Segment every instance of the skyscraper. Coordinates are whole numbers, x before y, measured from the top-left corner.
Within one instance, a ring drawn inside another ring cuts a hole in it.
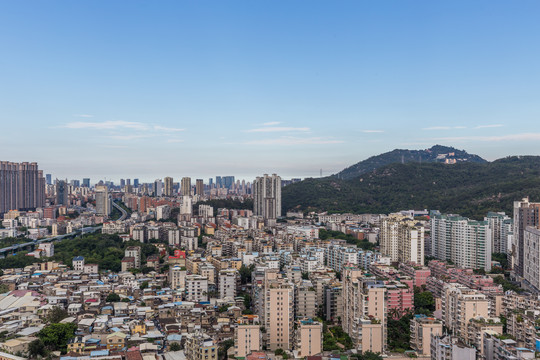
[[[181,192],[183,196],[190,196],[191,194],[191,178],[189,177],[183,177],[181,181]]]
[[[196,194],[200,196],[204,195],[204,186],[203,179],[197,179],[196,182]]]
[[[13,163],[5,161],[0,161],[0,214],[13,210],[29,210],[44,206],[45,200],[45,179],[43,176],[43,171],[39,170],[37,163],[33,162]]]
[[[538,226],[540,223],[540,203],[531,203],[527,197],[521,200],[523,201],[514,201],[514,235],[512,247],[512,254],[514,265],[514,273],[518,276],[523,278],[524,272],[524,231],[529,226]]]
[[[271,176],[266,174],[262,177],[257,177],[254,181],[253,189],[254,199],[254,215],[262,216],[265,220],[270,219],[275,219],[281,216],[281,178],[275,174]]]
[[[56,182],[55,188],[56,194],[56,205],[61,205],[68,206],[69,204],[69,194],[68,187],[66,181],[57,179]]]
[[[135,178],[133,184],[135,188],[138,188],[139,186],[139,179],[137,178]]]
[[[108,192],[108,188],[105,186],[96,186],[96,195],[95,193],[96,201],[96,211],[98,215],[107,216],[109,216],[111,211],[111,205]]]
[[[83,183],[83,187],[91,188],[90,187],[90,178],[83,178],[82,185]]]
[[[50,174],[46,174],[46,184],[51,185],[52,183],[52,175]]]
[[[126,184],[125,179],[120,179],[120,187],[123,188]]]
[[[164,195],[167,196],[173,196],[173,178],[171,177],[165,177],[164,180],[165,184]]]
[[[159,197],[163,195],[163,192],[164,188],[163,183],[161,179],[156,179],[154,183],[154,187],[153,192],[154,196],[158,196]]]
[[[222,179],[223,183],[223,187],[228,188],[226,189],[231,189],[233,186],[235,182],[235,177],[233,176],[224,176]]]
[[[131,185],[131,179],[126,179],[126,185],[129,185],[127,186]]]

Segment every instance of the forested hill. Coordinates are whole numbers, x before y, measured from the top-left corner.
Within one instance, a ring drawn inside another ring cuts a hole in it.
[[[461,163],[450,165],[435,163],[412,163],[388,165],[350,180],[344,180],[333,177],[318,179],[308,179],[282,188],[282,200],[284,210],[314,210],[334,212],[374,213],[388,213],[406,209],[438,209],[444,212],[449,212],[480,219],[489,211],[505,211],[511,214],[513,201],[529,195],[532,201],[540,201],[540,157],[535,156],[505,158],[489,163]]]
[[[484,163],[487,161],[477,155],[467,153],[466,151],[446,146],[436,145],[428,149],[419,150],[396,149],[392,151],[371,157],[355,164],[334,175],[340,179],[348,180],[373,171],[381,167],[396,163],[407,163],[411,162],[430,163],[436,162],[443,163],[447,160],[451,161],[455,161],[459,163],[464,162]]]

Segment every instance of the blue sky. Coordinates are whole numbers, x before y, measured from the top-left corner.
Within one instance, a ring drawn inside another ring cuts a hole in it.
[[[320,168],[327,175],[366,158],[396,148],[422,149],[438,143],[457,147],[492,160],[508,155],[527,154],[540,155],[540,46],[539,1],[226,1],[0,1],[0,159],[15,161],[38,161],[41,168],[57,177],[102,179],[139,178],[146,180],[165,177],[232,175],[248,179],[263,173],[277,173],[286,177],[318,176]]]

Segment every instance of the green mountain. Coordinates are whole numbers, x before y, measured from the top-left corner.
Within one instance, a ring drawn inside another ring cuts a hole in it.
[[[370,172],[384,166],[396,163],[407,163],[411,162],[428,163],[444,163],[447,161],[459,163],[466,162],[483,163],[488,162],[477,155],[467,153],[466,151],[440,145],[436,145],[426,150],[418,150],[396,149],[392,151],[375,156],[369,158],[353,165],[343,170],[335,175],[340,179],[351,179]]]
[[[505,211],[511,214],[513,201],[519,200],[525,196],[530,196],[531,200],[540,200],[540,156],[527,156],[523,157],[510,157],[491,162],[464,162],[451,165],[436,163],[418,163],[414,162],[387,165],[353,179],[345,180],[334,177],[318,179],[307,179],[301,182],[289,185],[282,189],[283,210],[314,210],[334,212],[373,213],[388,213],[406,209],[437,209],[443,212],[456,213],[473,218],[480,219],[489,211]]]

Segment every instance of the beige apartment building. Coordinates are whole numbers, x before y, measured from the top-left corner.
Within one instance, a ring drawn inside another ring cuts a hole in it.
[[[441,322],[433,317],[428,317],[424,315],[415,315],[410,324],[410,344],[411,348],[417,351],[420,356],[431,356],[431,336],[441,336],[443,331]]]
[[[265,272],[264,297],[264,320],[265,332],[263,336],[269,350],[273,351],[280,348],[286,350],[292,349],[293,327],[294,285],[287,282],[276,271]]]
[[[218,360],[218,346],[214,340],[209,336],[201,332],[186,334],[186,341],[184,347],[184,351],[186,360]]]
[[[235,332],[235,358],[245,357],[253,352],[259,351],[261,348],[260,335],[260,325],[241,324],[236,327]]]
[[[406,263],[411,262],[424,266],[424,227],[420,224],[409,218],[398,214],[392,214],[381,221],[381,228],[380,237],[381,253],[386,256],[389,256],[393,262],[398,262]]]
[[[448,283],[444,285],[442,292],[442,300],[443,322],[446,327],[451,331],[455,331],[455,334],[464,339],[468,339],[468,325],[470,320],[478,317],[489,318],[489,300],[485,295],[460,284],[452,283]]]
[[[322,337],[323,327],[321,323],[310,319],[308,320],[299,320],[297,323],[297,327],[295,337],[295,347],[298,352],[297,358],[302,358],[308,356],[314,356],[320,354],[322,351]]]
[[[387,312],[386,305],[386,289],[383,283],[369,278],[364,278],[361,270],[356,268],[346,267],[343,273],[343,299],[344,303],[343,324],[343,328],[351,337],[357,350],[364,352],[369,351],[383,353],[386,349],[386,316]]]

